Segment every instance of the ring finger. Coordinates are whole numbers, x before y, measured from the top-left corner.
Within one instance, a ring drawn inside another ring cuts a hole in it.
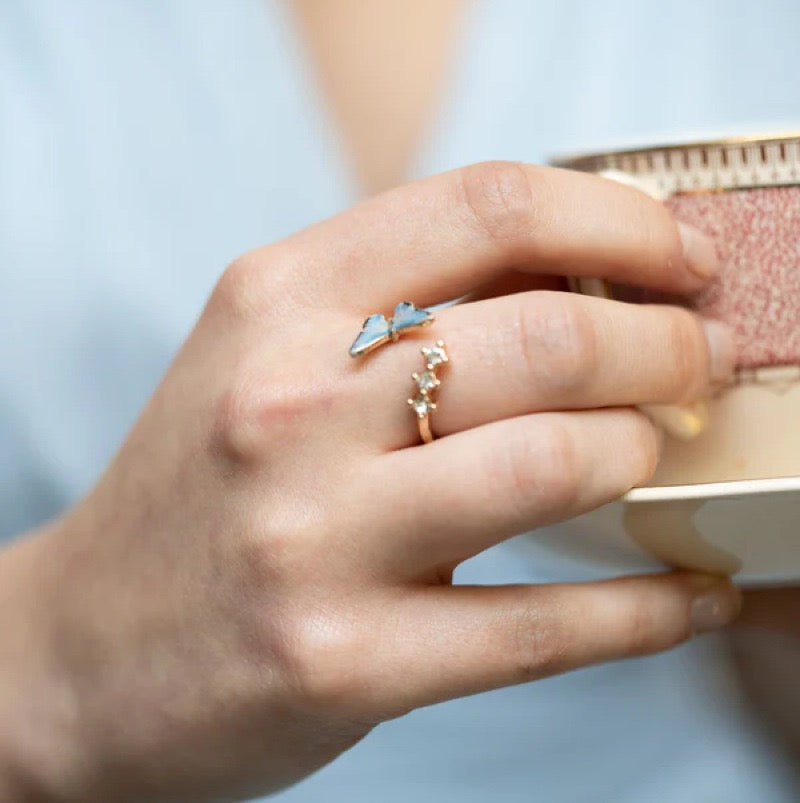
[[[437,409],[431,415],[431,425],[437,437],[465,430],[493,421],[537,412],[683,402],[704,396],[714,384],[727,380],[735,360],[734,346],[722,324],[703,320],[687,310],[665,305],[637,305],[561,292],[536,291],[450,307],[438,312],[436,324],[377,352],[353,368],[365,392],[380,386],[383,404],[371,406],[370,419],[362,429],[370,441],[392,449],[410,445],[420,439],[412,413],[402,410],[406,399],[417,392],[410,373],[425,371],[420,345],[444,339],[450,360],[436,372],[441,384],[436,390]]]

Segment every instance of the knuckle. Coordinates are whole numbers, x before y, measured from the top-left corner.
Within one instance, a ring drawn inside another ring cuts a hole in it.
[[[231,263],[219,279],[210,299],[209,306],[231,317],[249,319],[257,316],[259,299],[262,297],[261,284],[264,280],[264,269],[256,252],[249,252],[239,257]]]
[[[564,293],[550,292],[536,293],[537,303],[528,305],[520,315],[520,327],[523,343],[524,361],[538,385],[546,387],[551,397],[561,400],[571,400],[588,391],[597,371],[598,349],[598,339],[591,314],[586,307]]]
[[[241,381],[221,394],[215,405],[210,440],[211,453],[222,457],[228,462],[235,465],[248,465],[254,462],[259,455],[258,406],[260,401],[254,383]]]
[[[702,337],[699,331],[700,326],[694,314],[688,310],[677,307],[666,307],[665,311],[667,316],[667,335],[669,362],[668,369],[673,393],[677,401],[686,401],[694,399],[700,395],[706,383],[707,365],[702,359],[705,350],[701,348]]]
[[[649,481],[655,473],[661,455],[661,438],[655,424],[644,414],[637,410],[631,410],[627,412],[631,419],[633,450],[632,482],[628,485],[631,487],[643,484]]]
[[[347,616],[328,613],[315,615],[311,613],[294,617],[281,628],[279,653],[277,663],[279,674],[294,701],[307,710],[331,712],[344,706],[355,706],[364,685],[356,656],[366,654],[359,633]]]
[[[636,243],[638,259],[645,259],[650,264],[662,266],[667,275],[673,274],[682,261],[680,244],[675,235],[675,225],[674,220],[663,204],[638,188],[625,186],[624,191],[628,193],[628,202],[625,208],[627,223],[627,230],[636,235],[632,242]]]
[[[526,682],[558,673],[566,663],[569,646],[569,642],[564,626],[556,615],[543,615],[541,606],[532,600],[517,613],[510,653],[512,657],[513,665],[512,671],[519,682]]]
[[[458,172],[460,193],[469,218],[476,224],[480,232],[492,241],[510,246],[522,233],[529,234],[537,219],[538,205],[535,201],[534,189],[527,170],[520,162],[490,161],[475,164],[462,168]]]
[[[631,610],[623,638],[620,652],[624,655],[646,655],[657,651],[665,647],[662,630],[659,626],[658,617],[649,599],[643,594],[635,600]]]
[[[299,431],[314,417],[334,414],[341,397],[334,381],[326,383],[319,379],[311,384],[302,376],[272,376],[267,380],[260,371],[240,372],[239,377],[219,398],[215,406],[210,440],[212,452],[222,456],[232,465],[247,466],[263,462],[272,452],[291,445]]]
[[[287,305],[294,293],[294,283],[291,279],[293,263],[289,250],[279,244],[275,244],[247,252],[236,258],[223,273],[216,285],[209,301],[209,309],[219,312],[226,317],[246,321],[257,319],[265,321],[265,313],[279,314]]]
[[[299,515],[291,499],[280,505],[270,504],[268,511],[263,508],[250,511],[239,529],[236,545],[237,576],[253,598],[261,598],[264,593],[276,592],[279,596],[286,595],[316,567],[315,558],[319,540],[310,521],[314,516],[314,512],[307,510]]]
[[[550,421],[547,425],[532,427],[510,439],[504,454],[505,465],[497,472],[498,498],[504,498],[521,519],[542,515],[542,506],[557,514],[571,509],[575,506],[580,493],[580,481],[579,460],[574,439],[568,429],[561,423]]]
[[[270,668],[275,680],[293,701],[308,711],[356,704],[366,679],[362,668],[367,651],[363,642],[369,635],[357,612],[333,601],[329,590],[322,587],[319,579],[327,571],[319,557],[321,539],[316,521],[287,522],[288,516],[271,511],[251,517],[249,525],[241,530],[236,554],[238,594],[253,602],[241,608],[241,630],[248,635],[243,643],[251,659]]]
[[[547,467],[547,478],[539,487],[545,493],[551,509],[561,514],[577,507],[581,492],[582,478],[581,461],[573,431],[559,417],[551,420],[541,432],[537,446],[541,465]]]

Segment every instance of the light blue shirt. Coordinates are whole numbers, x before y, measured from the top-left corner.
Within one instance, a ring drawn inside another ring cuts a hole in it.
[[[0,535],[18,532],[57,512],[88,490],[115,450],[198,314],[218,274],[235,255],[350,205],[357,195],[282,7],[265,0],[4,0],[0,10]],[[384,725],[327,768],[275,799],[288,803],[447,801],[758,803],[799,799],[777,752],[750,720],[723,654],[708,637],[665,655],[605,666],[432,707]],[[799,0],[673,0],[669,3],[616,0],[481,0],[471,14],[445,100],[414,171],[421,175],[489,157],[537,161],[581,146],[689,131],[723,130],[742,124],[781,129],[800,122],[800,83],[797,79]],[[502,544],[462,566],[456,579],[480,583],[590,578],[609,569],[565,557],[546,545],[585,537],[589,525],[575,522]],[[617,568],[647,568],[644,559]]]

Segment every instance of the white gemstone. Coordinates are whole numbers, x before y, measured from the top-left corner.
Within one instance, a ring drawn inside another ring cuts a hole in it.
[[[436,345],[436,346],[423,348],[423,354],[428,365],[435,366],[447,362],[448,358],[445,350],[443,347]]]
[[[416,376],[416,382],[421,391],[431,391],[439,385],[439,381],[435,374],[431,371],[424,371]]]
[[[412,408],[420,418],[427,416],[434,408],[434,405],[428,397],[421,395],[415,398],[411,403]]]

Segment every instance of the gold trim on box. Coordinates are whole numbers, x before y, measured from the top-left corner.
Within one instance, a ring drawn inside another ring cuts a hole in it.
[[[702,142],[652,146],[558,158],[552,161],[552,165],[594,173],[616,171],[640,180],[661,197],[683,193],[800,185],[800,132],[779,135],[742,137]]]

